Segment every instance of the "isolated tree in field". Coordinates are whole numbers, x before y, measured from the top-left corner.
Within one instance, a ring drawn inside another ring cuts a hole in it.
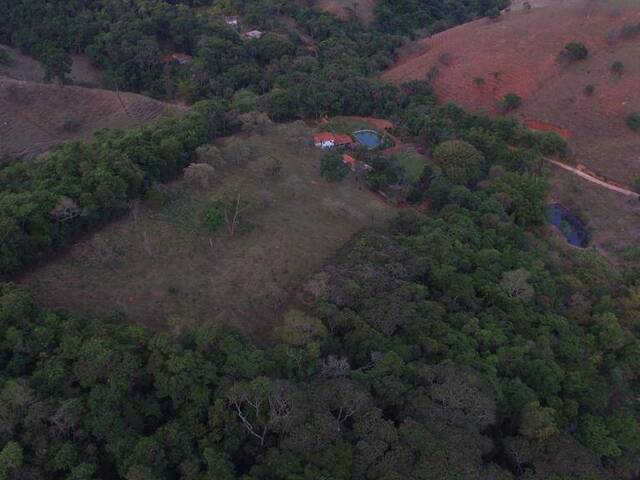
[[[622,75],[624,72],[624,65],[622,61],[618,60],[611,65],[611,72],[617,75]]]
[[[473,81],[475,85],[475,86],[479,88],[485,84],[485,80],[484,77],[478,76],[476,77],[474,77]]]
[[[474,146],[467,142],[459,140],[452,140],[441,143],[434,151],[433,155],[443,172],[445,177],[453,183],[461,185],[467,185],[477,182],[480,178],[482,173],[482,169],[485,159],[481,152],[477,150]]]
[[[576,61],[583,60],[587,58],[589,54],[587,47],[583,43],[577,42],[571,42],[565,45],[565,51],[570,59]]]
[[[325,154],[321,160],[320,173],[324,179],[330,182],[338,182],[345,178],[349,172],[349,168],[343,162],[339,151],[334,150]]]
[[[509,112],[515,110],[521,106],[522,102],[521,97],[514,93],[507,93],[501,101],[501,107],[504,112]]]
[[[523,4],[523,10],[527,13],[531,11],[532,10],[532,6],[530,2],[529,1],[525,1]]]
[[[635,132],[636,132],[640,133],[640,112],[634,112],[627,117],[627,124],[629,128]]]
[[[588,96],[592,96],[595,92],[595,85],[591,84],[587,84],[589,85],[586,85],[584,90],[586,95]]]

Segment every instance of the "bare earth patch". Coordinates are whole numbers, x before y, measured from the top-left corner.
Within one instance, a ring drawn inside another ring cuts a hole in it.
[[[285,139],[286,126],[281,132],[243,139],[253,145],[256,159],[241,165],[218,169],[210,188],[197,188],[185,179],[169,186],[171,202],[162,208],[144,202],[126,218],[112,224],[73,247],[66,254],[26,274],[20,281],[34,287],[41,300],[51,306],[68,308],[75,312],[96,313],[115,309],[134,321],[175,332],[207,322],[219,325],[230,324],[259,336],[267,334],[278,320],[281,309],[304,279],[315,271],[362,227],[383,223],[395,214],[395,209],[387,205],[351,178],[337,184],[327,183],[319,177],[319,161],[322,153],[308,145]],[[212,234],[203,225],[203,211],[220,193],[231,189],[240,193],[251,205],[245,221],[246,232],[230,237],[223,228]],[[271,173],[275,158],[281,160],[281,171],[273,177]]]
[[[315,4],[316,8],[330,13],[346,20],[354,16],[361,20],[366,26],[373,22],[374,16],[375,0],[317,0]]]

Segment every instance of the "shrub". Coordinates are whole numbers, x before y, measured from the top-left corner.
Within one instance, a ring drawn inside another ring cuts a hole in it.
[[[433,156],[438,163],[445,177],[454,184],[465,185],[474,183],[480,180],[485,159],[481,152],[468,142],[456,140],[442,142],[434,151]]]
[[[591,84],[587,84],[589,85],[586,85],[584,90],[586,95],[588,96],[592,96],[595,92],[595,85]]]
[[[5,50],[0,48],[0,65],[8,65],[10,62],[10,58],[8,52]]]
[[[320,172],[321,176],[326,180],[330,182],[338,182],[345,178],[349,171],[349,169],[342,160],[341,155],[338,151],[334,150],[324,155],[321,161]]]
[[[583,44],[579,42],[571,42],[565,45],[565,50],[571,60],[577,61],[586,59],[589,53],[587,47]]]
[[[219,201],[216,201],[205,209],[203,216],[203,222],[206,229],[211,233],[216,231],[225,224],[225,220],[224,211],[223,207]]]
[[[618,75],[622,75],[624,72],[624,63],[618,60],[611,65],[611,70],[614,74]]]
[[[512,111],[520,107],[522,103],[521,97],[514,93],[507,93],[501,101],[501,108],[506,112]]]
[[[537,134],[538,140],[537,144],[540,151],[543,155],[550,156],[566,157],[568,154],[568,146],[565,140],[557,132],[547,132],[545,133]]]
[[[487,13],[487,16],[492,20],[498,20],[501,14],[500,10],[496,7],[492,7]]]
[[[81,124],[79,120],[70,118],[64,120],[62,127],[65,132],[75,132],[79,130],[81,126]]]
[[[640,112],[634,112],[627,117],[627,124],[629,128],[635,132],[636,132],[640,133]]]

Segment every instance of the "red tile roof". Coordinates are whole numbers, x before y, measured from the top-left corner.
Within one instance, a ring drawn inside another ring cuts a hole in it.
[[[343,162],[351,168],[351,170],[355,171],[357,166],[357,160],[353,157],[349,155],[345,154],[343,154],[342,158]]]
[[[314,143],[321,143],[335,141],[335,137],[333,133],[327,132],[323,132],[316,134],[314,137]]]
[[[353,140],[351,136],[342,134],[337,134],[336,133],[335,138],[336,145],[347,145],[353,143]]]

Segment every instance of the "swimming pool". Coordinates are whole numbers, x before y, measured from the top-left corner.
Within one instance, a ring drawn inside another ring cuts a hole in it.
[[[382,143],[382,137],[376,132],[372,130],[362,130],[354,132],[353,131],[353,135],[358,142],[366,147],[371,150],[376,149],[380,147]]]

